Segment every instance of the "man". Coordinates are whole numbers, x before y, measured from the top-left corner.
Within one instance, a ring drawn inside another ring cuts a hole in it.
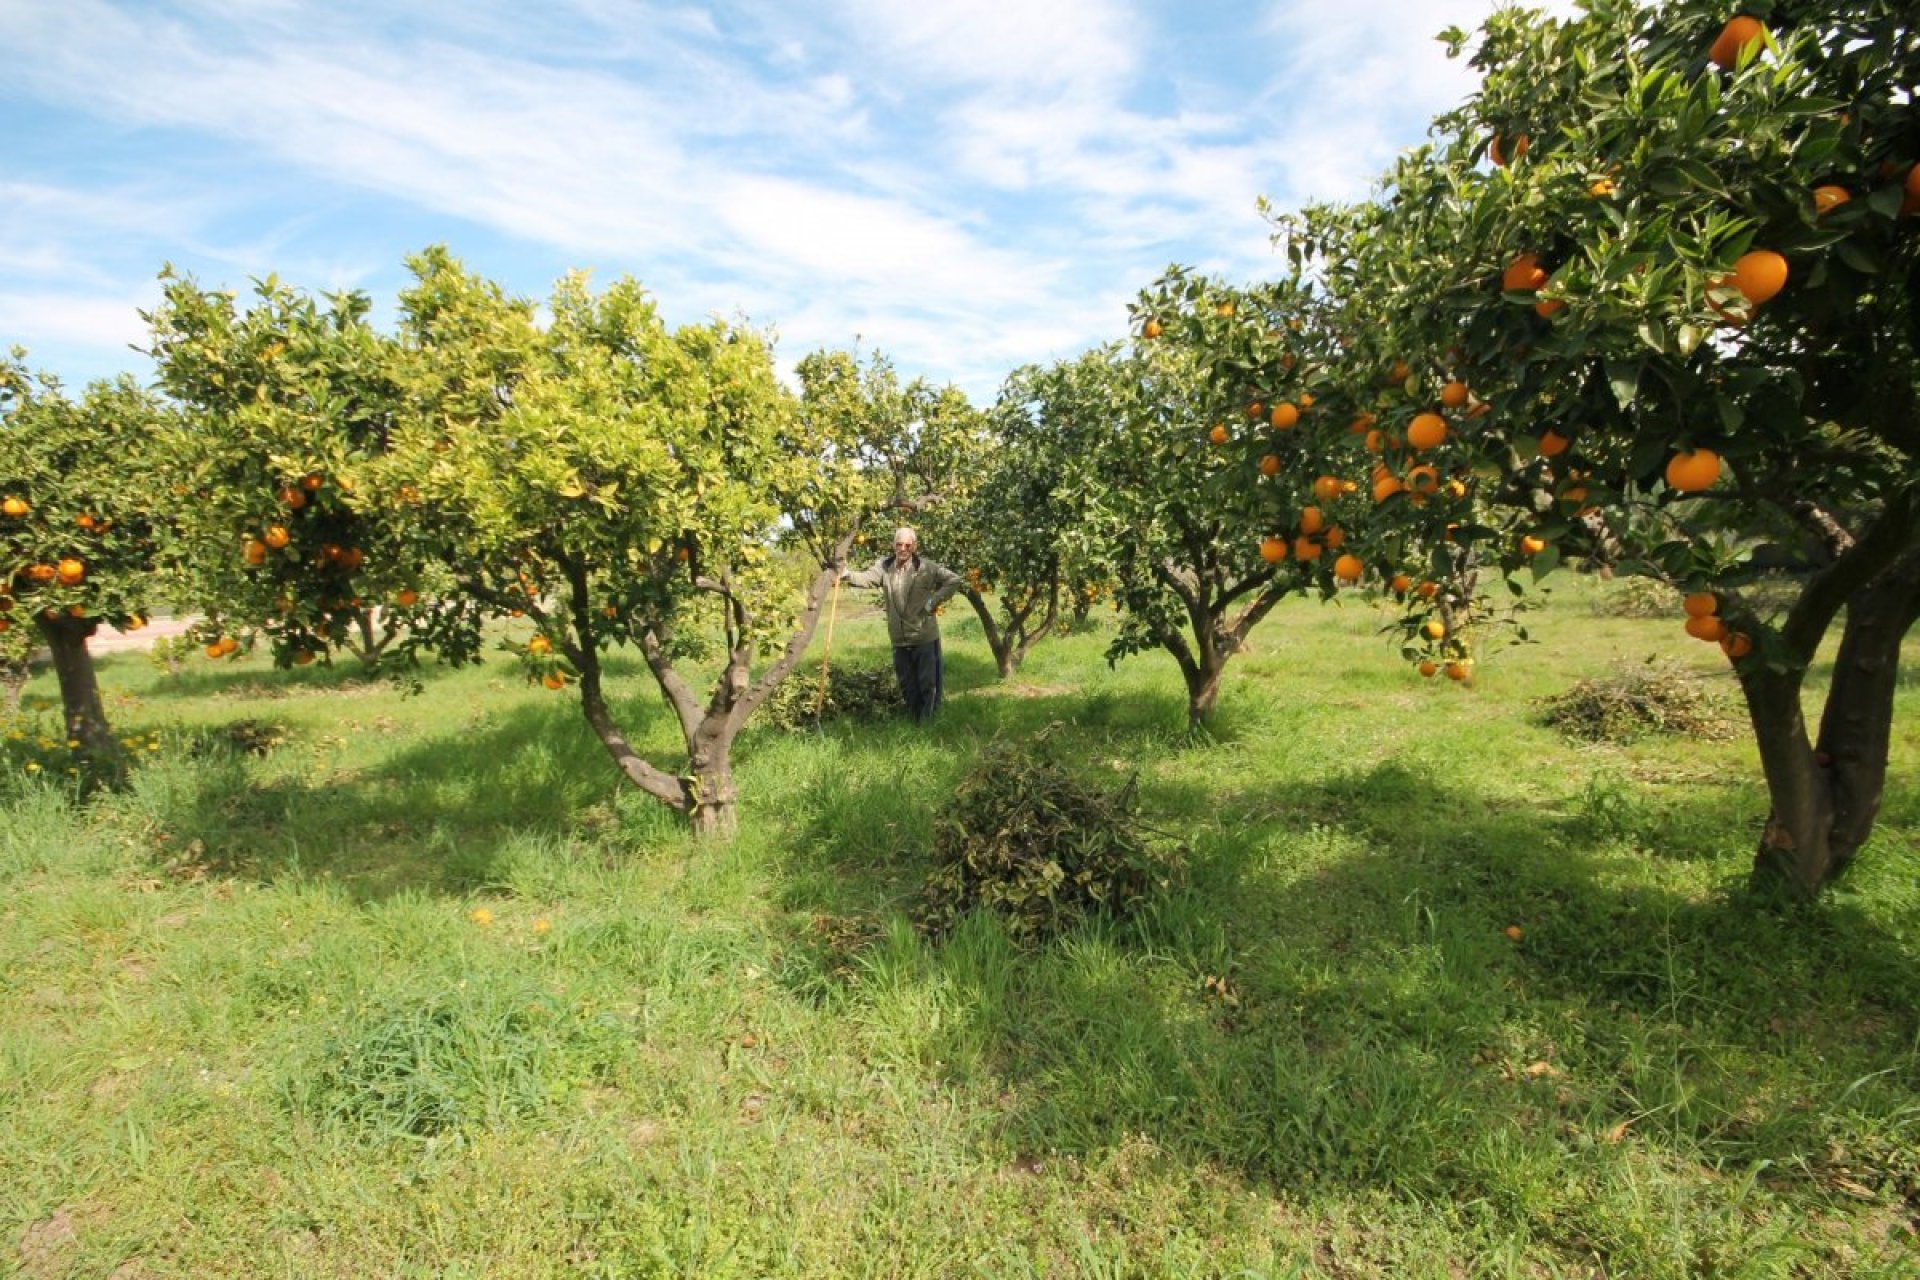
[[[919,722],[927,722],[937,710],[942,696],[942,652],[935,610],[961,588],[961,576],[934,561],[919,555],[916,531],[903,526],[894,532],[893,554],[860,571],[842,571],[840,580],[856,588],[881,588],[897,679],[910,714]]]

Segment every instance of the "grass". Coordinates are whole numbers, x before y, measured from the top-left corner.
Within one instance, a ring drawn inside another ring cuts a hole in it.
[[[1624,657],[1657,656],[1725,682],[1716,649],[1605,606],[1611,585],[1572,580],[1528,624],[1542,643],[1483,655],[1471,688],[1418,679],[1391,655],[1368,602],[1283,607],[1230,668],[1212,741],[1190,739],[1172,664],[1147,655],[1109,670],[1099,632],[1048,642],[1002,687],[969,620],[949,623],[948,707],[930,731],[895,722],[747,731],[736,753],[744,810],[737,840],[707,849],[616,777],[567,697],[524,685],[509,663],[428,674],[415,697],[347,671],[198,663],[170,678],[136,655],[100,661],[111,716],[145,758],[127,792],[76,799],[51,739],[52,677],[36,676],[0,796],[0,1264],[25,1277],[99,1276],[1908,1276],[1920,1257],[1920,692],[1904,677],[1883,820],[1855,875],[1810,910],[1770,912],[1740,890],[1764,805],[1751,744],[1644,736],[1624,745],[1569,742],[1544,725],[1540,702]],[[1092,774],[1116,783],[1137,772],[1144,818],[1188,844],[1187,882],[1139,915],[1024,949],[979,917],[932,945],[906,924],[942,802],[987,744],[1050,727]],[[627,664],[618,683],[640,743],[669,760],[676,738],[641,669]],[[878,622],[841,618],[834,663],[883,662]]]

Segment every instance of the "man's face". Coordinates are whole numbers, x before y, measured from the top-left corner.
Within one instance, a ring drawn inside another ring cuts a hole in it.
[[[917,542],[914,538],[898,537],[893,543],[897,563],[905,564],[911,560],[917,549]]]

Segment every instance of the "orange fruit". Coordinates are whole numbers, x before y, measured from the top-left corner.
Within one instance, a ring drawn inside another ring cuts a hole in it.
[[[1438,673],[1439,667],[1438,663],[1431,659],[1424,659],[1418,665],[1419,674],[1424,677],[1431,677]]]
[[[1309,535],[1321,532],[1325,526],[1324,514],[1317,506],[1308,506],[1302,509],[1299,525],[1301,533]]]
[[[1508,164],[1509,158],[1506,153],[1505,139],[1499,135],[1494,135],[1489,148],[1489,156],[1495,166],[1502,167]],[[1522,133],[1516,135],[1513,141],[1511,160],[1517,162],[1526,155],[1530,141],[1528,134]]]
[[[1713,615],[1689,616],[1685,624],[1687,634],[1704,641],[1718,641],[1725,632],[1724,625],[1718,617]]]
[[[1603,177],[1592,182],[1588,189],[1589,196],[1593,198],[1605,198],[1613,194],[1615,190],[1615,185],[1611,179]]]
[[[1731,659],[1736,660],[1750,654],[1753,649],[1753,642],[1750,636],[1741,632],[1728,632],[1719,639],[1720,648]]]
[[[1277,429],[1289,429],[1298,423],[1301,411],[1291,402],[1282,402],[1273,406],[1270,417],[1271,425]]]
[[[1328,527],[1323,537],[1326,546],[1330,549],[1338,549],[1344,545],[1346,536],[1342,528],[1336,524]]]
[[[1350,433],[1364,435],[1372,429],[1376,421],[1375,415],[1370,412],[1359,412],[1351,421],[1348,429]]]
[[[396,594],[396,603],[402,607],[411,607],[418,603],[419,595],[417,591],[411,588],[406,588]]]
[[[1752,305],[1762,304],[1779,293],[1787,281],[1789,272],[1787,260],[1780,254],[1772,250],[1762,249],[1746,253],[1736,260],[1734,271],[1729,280]]]
[[[1667,465],[1665,476],[1668,486],[1678,492],[1699,492],[1710,488],[1717,479],[1721,470],[1721,463],[1717,454],[1709,449],[1703,449],[1683,450],[1675,455]]]
[[[1164,331],[1161,321],[1149,318],[1143,327],[1143,336],[1148,339],[1155,339],[1161,336]]]
[[[1469,673],[1468,667],[1464,662],[1454,661],[1446,664],[1445,673],[1448,679],[1458,682],[1465,680]]]
[[[1846,188],[1836,185],[1822,185],[1814,188],[1812,192],[1812,199],[1817,214],[1823,214],[1849,201],[1851,197]]]
[[[1437,618],[1431,618],[1423,626],[1422,631],[1430,640],[1443,640],[1447,633],[1447,629],[1443,621]]]
[[[1549,428],[1540,438],[1538,444],[1538,454],[1543,457],[1555,457],[1565,452],[1570,444],[1570,439]]]
[[[1710,592],[1694,592],[1686,595],[1683,600],[1683,610],[1688,617],[1700,617],[1717,615],[1717,594]]]
[[[53,581],[57,575],[58,571],[53,565],[42,563],[35,563],[28,566],[26,573],[30,580],[37,583],[44,583]]]
[[[1511,940],[1518,941],[1523,937],[1523,931],[1521,927],[1517,925],[1508,925],[1503,931],[1504,936]]]
[[[1433,599],[1438,593],[1438,584],[1430,580],[1424,580],[1417,586],[1417,594],[1426,599]]]
[[[295,651],[292,655],[291,660],[295,666],[303,666],[310,665],[315,659],[315,654],[312,650],[302,649]]]
[[[318,473],[308,473],[301,481],[302,486],[310,492],[319,490],[323,483],[323,476]]]
[[[1222,424],[1215,424],[1209,434],[1209,438],[1212,443],[1219,445],[1227,443],[1229,436],[1227,428]]]
[[[1405,479],[1405,484],[1415,495],[1429,495],[1436,491],[1440,483],[1438,470],[1430,465],[1419,465],[1408,470]]]
[[[1390,588],[1396,594],[1404,595],[1411,588],[1411,579],[1404,573],[1398,573],[1391,579]]]
[[[61,559],[58,563],[56,573],[59,582],[66,586],[76,586],[85,580],[87,570],[83,561],[70,557]]]
[[[1246,416],[1250,419],[1258,419],[1266,415],[1266,405],[1261,401],[1257,400],[1249,403],[1245,411]]]
[[[1466,405],[1470,397],[1469,388],[1462,382],[1454,380],[1443,385],[1439,398],[1442,405],[1451,408],[1459,408]]]
[[[1276,455],[1270,453],[1262,456],[1259,463],[1259,469],[1262,476],[1271,477],[1276,476],[1281,467],[1281,459]]]
[[[1359,557],[1347,552],[1336,559],[1333,569],[1334,576],[1341,581],[1349,583],[1357,582],[1364,572],[1364,564]]]
[[[1764,38],[1765,28],[1759,20],[1749,15],[1742,14],[1730,19],[1724,26],[1710,47],[1708,57],[1712,63],[1724,69],[1732,69],[1749,45]]]
[[[1540,299],[1535,302],[1534,307],[1536,314],[1543,318],[1549,318],[1560,310],[1564,308],[1565,303],[1557,299]]]
[[[1522,554],[1530,557],[1536,555],[1545,550],[1548,544],[1545,539],[1531,535],[1520,538],[1519,547]]]
[[[1422,450],[1435,447],[1445,440],[1448,430],[1446,422],[1439,413],[1426,412],[1415,416],[1408,426],[1407,443],[1414,449]]]
[[[1298,396],[1297,401],[1300,411],[1304,411],[1312,407],[1315,402],[1315,397],[1309,392],[1302,391]]]
[[[204,651],[207,658],[211,660],[216,660],[224,656],[226,652],[223,641],[215,641],[205,647]]]
[[[550,653],[552,649],[552,642],[544,635],[537,634],[530,638],[527,648],[528,653],[534,655],[544,655]]]
[[[1397,385],[1405,383],[1411,375],[1410,367],[1405,360],[1396,360],[1386,375],[1385,380],[1389,385]]]
[[[1512,260],[1503,273],[1502,280],[1503,290],[1509,292],[1531,292],[1547,282],[1548,273],[1538,265],[1536,254],[1524,253]]]
[[[285,526],[275,525],[267,527],[262,539],[269,548],[278,549],[284,548],[289,544],[291,537],[289,530]]]
[[[1389,473],[1376,479],[1372,487],[1372,495],[1376,504],[1383,503],[1405,489],[1404,483],[1397,477]]]
[[[1331,502],[1338,498],[1342,491],[1342,483],[1337,477],[1323,475],[1315,479],[1312,491],[1316,500],[1323,502]]]
[[[0,504],[0,511],[4,511],[5,515],[12,518],[22,518],[31,512],[30,504],[24,499],[17,496],[8,496]]]
[[[257,539],[248,539],[243,546],[243,559],[246,564],[256,566],[263,564],[269,550],[265,543]]]
[[[307,505],[308,498],[305,491],[297,487],[289,486],[281,490],[280,496],[285,505],[294,510],[298,510]]]
[[[545,687],[551,690],[559,690],[565,687],[566,681],[565,674],[557,670],[547,673],[542,682]]]
[[[1288,543],[1283,539],[1278,537],[1270,536],[1262,539],[1260,546],[1260,553],[1263,560],[1268,563],[1278,563],[1286,558],[1288,553]]]
[[[1301,536],[1293,542],[1293,554],[1296,560],[1303,562],[1313,562],[1321,557],[1323,549],[1321,544],[1306,536]]]

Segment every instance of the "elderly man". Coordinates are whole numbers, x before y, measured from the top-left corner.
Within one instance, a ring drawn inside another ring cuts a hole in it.
[[[963,582],[955,572],[919,554],[916,531],[906,526],[895,530],[892,555],[861,571],[843,571],[840,580],[856,588],[881,588],[896,675],[910,715],[923,724],[937,711],[942,695],[942,656],[936,608],[959,590]]]

